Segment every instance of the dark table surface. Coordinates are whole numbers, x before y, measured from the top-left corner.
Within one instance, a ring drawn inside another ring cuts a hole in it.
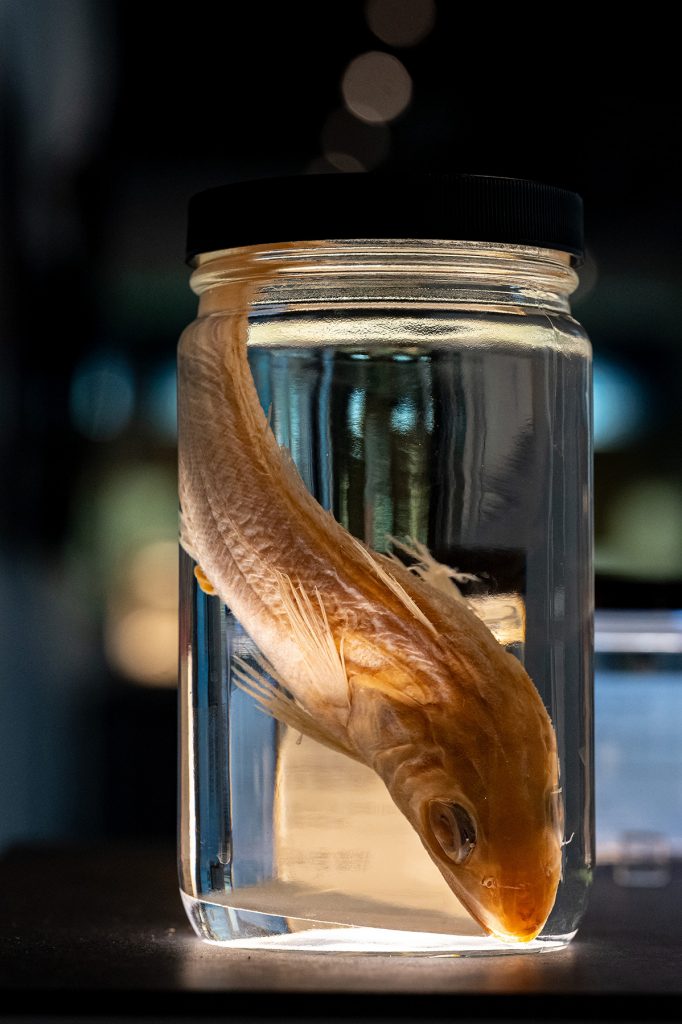
[[[673,863],[671,882],[660,889],[616,886],[610,867],[599,868],[587,916],[576,940],[566,949],[549,953],[476,958],[342,955],[230,950],[200,942],[191,930],[179,900],[173,851],[166,848],[27,848],[11,849],[0,861],[0,1013],[46,1019],[53,1015],[171,1019],[366,1019],[428,1019],[623,1020],[682,1019],[682,863]]]

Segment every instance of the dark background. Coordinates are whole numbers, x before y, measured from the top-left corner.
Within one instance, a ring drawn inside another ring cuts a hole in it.
[[[574,308],[592,337],[597,358],[595,459],[597,599],[600,607],[678,608],[682,606],[681,319],[679,100],[670,25],[620,22],[602,39],[589,23],[547,24],[522,8],[475,15],[440,0],[432,29],[413,46],[390,45],[369,28],[365,3],[344,2],[230,5],[162,5],[124,0],[0,0],[0,447],[2,500],[0,530],[0,848],[20,841],[107,837],[172,838],[175,818],[175,534],[174,346],[195,308],[183,258],[186,200],[199,189],[237,179],[335,169],[444,169],[534,178],[578,190],[585,200],[588,254]],[[369,50],[395,55],[412,78],[412,101],[389,125],[369,127],[345,112],[340,82],[350,61]]]

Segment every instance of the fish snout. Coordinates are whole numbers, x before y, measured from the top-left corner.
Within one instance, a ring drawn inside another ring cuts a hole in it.
[[[504,876],[498,879],[484,878],[481,884],[487,889],[495,920],[491,928],[493,933],[505,941],[526,942],[536,937],[542,929],[553,906],[555,890],[547,877],[543,879],[513,876]]]

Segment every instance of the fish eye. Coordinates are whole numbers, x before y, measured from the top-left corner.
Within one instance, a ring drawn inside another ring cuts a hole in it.
[[[475,848],[476,842],[476,826],[470,814],[460,804],[435,801],[429,805],[429,822],[434,835],[439,844],[448,858],[458,865],[466,862]]]

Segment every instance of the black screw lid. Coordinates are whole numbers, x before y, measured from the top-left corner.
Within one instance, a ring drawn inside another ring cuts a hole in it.
[[[564,251],[579,259],[583,254],[583,223],[582,200],[576,193],[549,185],[521,179],[460,174],[372,173],[323,174],[244,181],[208,189],[193,196],[189,202],[187,260],[191,261],[197,254],[256,244],[331,239],[375,239],[410,238],[493,242],[536,246]]]

